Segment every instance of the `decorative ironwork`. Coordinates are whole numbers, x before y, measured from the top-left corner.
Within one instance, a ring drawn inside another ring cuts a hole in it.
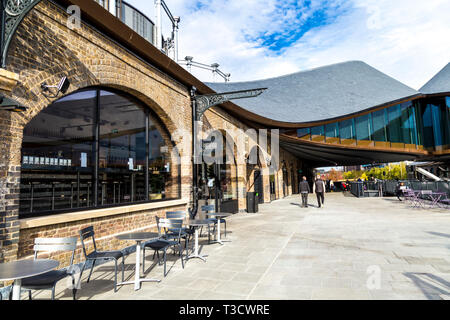
[[[17,29],[24,18],[41,0],[0,0],[1,2],[0,8],[1,20],[1,67],[4,68],[6,67],[6,59],[10,43]]]
[[[197,106],[196,119],[198,122],[202,118],[203,114],[210,108],[213,106],[221,104],[231,100],[256,97],[262,94],[267,88],[259,88],[257,89],[245,90],[239,91],[216,94],[204,95],[195,96],[194,98]]]

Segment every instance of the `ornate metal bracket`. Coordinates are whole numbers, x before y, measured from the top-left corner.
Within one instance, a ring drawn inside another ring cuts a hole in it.
[[[20,25],[24,18],[41,0],[0,0],[1,2],[0,6],[1,30],[0,29],[1,37],[1,53],[0,60],[2,69],[6,67],[6,60],[9,46],[14,35],[17,29]]]
[[[262,94],[267,88],[259,88],[255,89],[229,92],[217,94],[203,95],[195,96],[193,97],[195,101],[197,109],[195,120],[200,121],[203,115],[207,110],[213,106],[232,100],[256,97]]]

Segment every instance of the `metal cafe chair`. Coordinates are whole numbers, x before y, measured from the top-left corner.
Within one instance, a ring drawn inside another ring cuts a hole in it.
[[[421,192],[421,196],[424,196],[421,201],[421,202],[423,208],[425,204],[425,200],[432,201],[431,198],[431,197],[433,193],[433,191],[431,190],[422,190]]]
[[[156,217],[159,238],[155,240],[151,240],[143,245],[143,272],[145,272],[145,252],[146,248],[153,249],[157,255],[158,259],[158,266],[161,262],[160,260],[159,251],[163,251],[164,277],[167,275],[166,270],[167,253],[167,249],[171,247],[178,247],[180,257],[183,269],[184,269],[183,253],[183,249],[181,244],[183,224],[183,219],[163,219]],[[177,237],[173,237],[174,233],[168,230],[178,230]]]
[[[211,212],[215,211],[215,206],[213,205],[204,205],[206,206],[202,206],[202,211],[205,211],[206,213],[207,214]],[[208,218],[209,220],[214,221],[214,226],[213,233],[215,232],[216,224],[217,224],[219,219],[215,218]],[[222,218],[220,218],[220,223],[224,223],[225,231],[225,238],[227,233],[226,223],[226,219]]]
[[[77,291],[75,283],[74,270],[72,270],[74,256],[77,245],[77,237],[71,237],[69,238],[36,238],[34,248],[34,258],[36,261],[39,252],[73,251],[70,261],[70,265],[67,269],[57,270],[53,270],[46,273],[28,278],[22,279],[22,289],[29,291],[29,299],[32,300],[32,290],[51,290],[51,299],[55,300],[55,285],[61,280],[69,276],[72,277],[72,290],[73,300],[75,300]]]
[[[170,211],[166,212],[166,219],[179,219],[183,220],[186,219],[187,215],[185,211]],[[181,232],[181,237],[185,239],[186,251],[188,247],[189,238],[193,235],[195,231],[194,228],[183,228]],[[176,229],[172,230],[170,228],[169,233],[173,233],[173,237],[176,237],[177,231]]]
[[[124,255],[122,251],[98,251],[96,246],[93,226],[90,226],[81,230],[80,231],[80,237],[82,245],[84,255],[86,260],[82,268],[80,276],[80,281],[87,262],[92,260],[92,264],[89,276],[88,275],[87,283],[89,283],[95,264],[96,260],[114,260],[115,266],[115,271],[114,292],[117,292],[117,262],[120,257],[122,258],[122,283],[124,280]],[[85,244],[85,240],[91,238],[92,238],[94,249],[91,253],[87,254]]]

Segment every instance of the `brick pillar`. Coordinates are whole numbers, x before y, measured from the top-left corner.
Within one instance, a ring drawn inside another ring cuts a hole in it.
[[[20,176],[20,152],[22,137],[22,130],[20,125],[14,119],[17,114],[4,111],[0,113],[0,141],[3,141],[0,145],[0,245],[0,263],[15,260],[17,259],[17,254],[19,238],[19,222],[18,218],[19,200]]]

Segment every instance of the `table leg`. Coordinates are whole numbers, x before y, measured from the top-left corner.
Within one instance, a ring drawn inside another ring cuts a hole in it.
[[[223,244],[223,242],[221,240],[221,232],[220,228],[221,224],[220,222],[220,218],[218,218],[217,221],[217,242],[221,244]]]
[[[141,242],[139,241],[137,241],[136,248],[136,254],[135,273],[135,279],[134,288],[135,290],[139,290],[140,288],[140,264],[141,246]]]
[[[20,300],[21,288],[21,279],[16,279],[14,282],[12,290],[13,290],[12,297],[13,300]]]
[[[224,245],[224,242],[230,242],[230,240],[222,240],[221,237],[221,227],[220,229],[221,224],[221,220],[219,217],[217,220],[217,240],[215,242],[220,244],[223,245]]]
[[[141,286],[141,282],[161,282],[161,280],[155,279],[141,279],[140,276],[140,271],[141,251],[141,241],[137,241],[136,246],[136,251],[135,272],[135,277],[134,281],[130,281],[118,283],[118,285],[121,285],[134,284],[134,289],[135,291],[139,290]]]
[[[194,236],[194,253],[188,256],[187,259],[196,258],[198,258],[206,262],[205,256],[206,257],[208,256],[206,255],[201,255],[199,254],[198,235],[198,227],[195,227]]]

